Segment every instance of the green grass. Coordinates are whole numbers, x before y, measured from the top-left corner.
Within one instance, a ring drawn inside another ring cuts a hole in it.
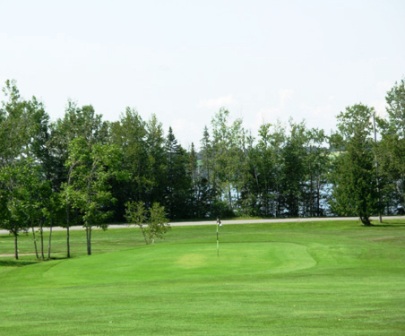
[[[405,335],[405,223],[392,221],[388,224],[365,228],[354,222],[323,222],[241,225],[224,225],[220,230],[220,253],[217,257],[215,225],[194,227],[174,227],[163,241],[151,246],[144,246],[140,233],[133,229],[94,231],[94,256],[85,256],[84,232],[72,232],[72,250],[75,258],[36,263],[32,251],[32,238],[21,236],[20,243],[21,260],[15,263],[11,257],[0,256],[0,335]],[[64,257],[65,237],[63,232],[54,233],[53,257]],[[0,237],[0,253],[12,253],[12,237],[4,235]]]

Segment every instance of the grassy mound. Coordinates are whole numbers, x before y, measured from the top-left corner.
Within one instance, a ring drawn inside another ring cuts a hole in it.
[[[166,240],[151,246],[141,245],[141,237],[135,239],[136,232],[128,229],[94,232],[94,243],[97,253],[90,257],[82,256],[28,265],[33,257],[25,256],[24,267],[14,267],[9,258],[1,258],[3,265],[0,270],[0,297],[1,335],[271,335],[404,335],[405,285],[403,280],[405,275],[405,227],[399,223],[365,229],[353,223],[327,223],[239,225],[221,227],[219,256],[217,253],[215,231],[212,226],[173,228]],[[55,245],[63,244],[63,232],[55,235]],[[28,250],[28,240],[21,245]],[[0,244],[9,238],[2,236]]]

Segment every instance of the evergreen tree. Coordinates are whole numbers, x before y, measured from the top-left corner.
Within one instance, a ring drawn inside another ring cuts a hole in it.
[[[147,204],[149,206],[155,202],[162,204],[165,204],[165,191],[167,180],[166,167],[165,140],[162,125],[157,118],[155,114],[150,119],[146,124],[146,142],[147,160],[146,179],[148,182],[148,186],[144,200]]]
[[[343,149],[336,158],[334,176],[334,186],[331,203],[333,211],[339,215],[357,215],[365,226],[371,225],[370,216],[378,210],[378,197],[375,172],[372,130],[373,130],[372,119],[374,112],[372,108],[361,104],[357,104],[347,108],[338,115],[338,134],[334,137],[335,141],[335,146]]]
[[[191,174],[187,171],[188,157],[186,151],[179,145],[170,126],[169,129],[165,144],[166,160],[166,175],[165,198],[165,208],[168,215],[172,220],[178,218],[188,218],[188,202],[191,196]]]

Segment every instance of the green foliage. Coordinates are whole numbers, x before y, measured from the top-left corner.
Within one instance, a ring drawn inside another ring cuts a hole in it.
[[[170,226],[166,217],[165,208],[158,203],[153,203],[151,209],[146,209],[144,202],[126,202],[126,216],[127,222],[135,224],[140,228],[146,244],[153,244],[156,238],[163,239]]]
[[[149,244],[148,231],[147,218],[147,214],[148,216],[145,206],[146,205],[142,202],[127,202],[126,204],[125,217],[128,223],[132,223],[137,225],[140,229],[144,238],[146,244]]]
[[[189,158],[185,150],[179,145],[170,126],[165,144],[166,162],[166,169],[165,174],[167,179],[165,184],[164,201],[164,205],[168,215],[173,220],[185,218],[189,217],[188,208],[188,204],[191,198],[192,182],[190,173],[187,169],[188,161]]]
[[[274,125],[270,124],[263,124],[259,129],[259,137],[256,146],[252,142],[248,148],[250,167],[250,182],[249,189],[255,197],[251,200],[255,203],[249,206],[256,210],[251,214],[256,215],[273,216],[277,216],[280,210],[279,202],[281,193],[282,169],[281,155],[286,136],[284,128],[279,124]]]
[[[294,217],[298,217],[300,212],[300,201],[302,197],[303,188],[301,187],[305,181],[307,173],[305,162],[306,156],[307,154],[305,145],[307,141],[306,136],[305,124],[296,124],[291,121],[290,124],[290,135],[287,139],[281,155],[282,163],[281,190],[281,199],[282,205],[287,211],[289,216]]]
[[[375,154],[373,150],[372,125],[373,109],[366,106],[358,104],[348,108],[338,116],[338,127],[341,138],[341,145],[344,149],[342,153],[336,158],[334,174],[334,180],[335,186],[333,192],[333,199],[331,203],[334,212],[340,215],[358,215],[364,225],[370,225],[369,217],[378,210],[378,194],[376,186],[375,161]]]
[[[380,177],[384,183],[385,193],[386,196],[384,202],[390,204],[393,199],[396,204],[405,205],[405,80],[403,79],[398,83],[388,92],[386,96],[388,119],[379,119],[379,125],[381,129],[382,137],[378,147],[378,153],[379,171]]]
[[[40,185],[38,201],[28,205],[30,215],[24,217],[23,227],[61,225],[67,228],[67,247],[69,256],[69,226],[84,223],[90,250],[91,227],[107,227],[107,221],[122,222],[125,217],[125,204],[129,201],[146,203],[149,210],[155,202],[164,207],[167,217],[172,220],[241,216],[289,217],[357,214],[367,225],[369,216],[383,211],[386,215],[395,213],[398,205],[404,204],[405,182],[404,79],[386,93],[388,118],[377,118],[380,135],[373,139],[371,117],[374,113],[373,109],[360,104],[352,106],[338,116],[337,132],[329,136],[323,130],[307,128],[304,122],[297,123],[291,120],[287,126],[277,122],[261,125],[256,136],[246,130],[241,119],[232,119],[229,111],[223,107],[215,114],[209,127],[204,127],[200,150],[192,146],[187,150],[179,144],[171,126],[166,135],[156,115],[145,121],[135,109],[128,107],[117,122],[107,122],[89,105],[81,106],[69,100],[63,117],[51,123],[42,103],[34,97],[28,100],[21,97],[15,82],[6,81],[0,107],[0,168],[11,169],[18,163],[29,159],[38,168],[37,177],[28,183]],[[9,207],[4,205],[2,221],[9,221]],[[20,193],[32,194],[31,186]],[[7,197],[3,196],[1,203],[7,204]],[[16,203],[13,209],[23,207]],[[330,148],[326,143],[330,137]]]
[[[400,82],[395,84],[387,93],[386,97],[388,118],[388,128],[390,133],[394,133],[401,139],[405,139],[405,79],[402,79]]]
[[[86,234],[88,245],[88,254],[91,255],[91,230],[93,226],[99,226],[106,230],[107,226],[106,221],[111,216],[111,212],[107,210],[109,205],[114,201],[109,183],[109,179],[117,173],[121,154],[119,148],[113,145],[105,144],[89,144],[84,137],[77,137],[70,142],[69,147],[69,156],[66,165],[69,170],[69,175],[68,182],[62,185],[62,201],[68,206],[78,210],[82,216],[83,223],[86,228]]]
[[[148,183],[145,195],[143,201],[150,203],[153,202],[158,202],[164,205],[164,197],[167,180],[166,169],[167,164],[166,159],[164,134],[162,125],[157,118],[155,114],[150,119],[146,124],[146,130],[147,132],[145,140],[145,145],[147,152],[147,160],[146,158],[147,166],[146,175]]]
[[[166,216],[165,208],[158,203],[154,202],[150,208],[149,231],[148,233],[149,237],[149,241],[154,242],[155,238],[163,239],[165,234],[170,227],[169,222]]]
[[[15,238],[15,256],[18,260],[18,254],[17,237],[21,231],[27,231],[29,227],[38,226],[42,228],[45,220],[50,219],[53,208],[51,193],[49,182],[44,179],[40,166],[34,163],[33,159],[22,159],[6,166],[0,168],[0,227],[9,231]],[[42,258],[44,258],[43,251],[43,244],[42,247]]]
[[[112,193],[117,200],[116,215],[117,220],[122,221],[122,214],[124,213],[125,203],[130,199],[139,201],[147,199],[147,193],[151,188],[153,183],[148,171],[148,147],[146,143],[147,130],[146,129],[146,124],[138,113],[133,109],[127,108],[125,112],[121,117],[119,121],[115,122],[110,125],[111,141],[113,144],[121,148],[123,154],[119,171],[122,176],[118,179],[116,178],[111,180],[112,188]]]
[[[228,203],[229,209],[234,209],[235,194],[238,195],[241,191],[244,180],[243,177],[247,169],[245,151],[246,136],[241,119],[237,119],[230,123],[229,120],[229,111],[225,109],[221,109],[214,117],[211,122],[212,126],[212,149],[214,156],[213,175],[214,179],[212,183],[218,188],[220,193]]]

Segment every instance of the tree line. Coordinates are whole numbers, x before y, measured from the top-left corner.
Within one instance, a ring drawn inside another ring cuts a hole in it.
[[[198,151],[193,143],[187,150],[179,144],[171,127],[166,132],[155,114],[145,121],[135,109],[128,107],[116,122],[106,121],[89,105],[81,106],[69,100],[63,117],[52,122],[42,102],[35,97],[27,100],[21,96],[15,81],[7,80],[3,88],[0,111],[0,227],[9,231],[15,238],[15,254],[18,259],[18,234],[31,229],[33,236],[38,235],[39,247],[35,246],[38,258],[45,258],[43,228],[58,225],[67,228],[67,256],[70,257],[69,228],[74,225],[83,225],[86,233],[87,251],[91,255],[91,233],[93,227],[107,228],[107,222],[135,221],[141,228],[147,243],[162,235],[167,228],[164,223],[177,220],[240,216],[283,217],[358,216],[364,225],[368,226],[372,215],[393,214],[403,210],[405,173],[405,79],[395,84],[386,94],[387,115],[383,118],[376,116],[374,108],[363,104],[353,104],[337,115],[336,130],[327,135],[323,129],[309,128],[302,122],[295,122],[292,118],[286,126],[278,122],[262,124],[256,135],[244,128],[242,119],[231,120],[229,111],[221,108],[213,117],[210,124],[203,128]],[[146,228],[142,222],[151,224]]]

